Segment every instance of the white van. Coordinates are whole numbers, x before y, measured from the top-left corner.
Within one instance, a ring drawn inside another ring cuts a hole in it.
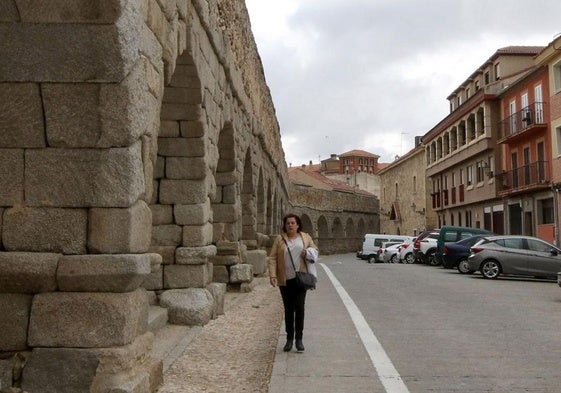
[[[410,236],[395,235],[381,234],[365,234],[363,242],[362,249],[361,258],[368,261],[370,263],[378,262],[377,256],[378,250],[382,243],[390,241],[393,242],[402,242],[414,238]]]

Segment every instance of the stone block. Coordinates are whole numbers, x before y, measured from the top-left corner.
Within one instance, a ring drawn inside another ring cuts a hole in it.
[[[11,206],[21,204],[24,198],[24,149],[0,149],[0,206]],[[1,122],[1,115],[0,113],[0,124]],[[0,136],[2,132],[0,129]]]
[[[150,94],[146,81],[146,68],[143,62],[139,62],[123,82],[116,84],[43,84],[42,90],[45,112],[47,136],[48,142],[50,147],[89,148],[97,147],[101,148],[129,146],[147,132],[147,125],[151,124],[153,113],[150,109]]]
[[[185,265],[197,265],[209,263],[209,259],[216,255],[216,247],[213,245],[207,245],[209,246],[197,247],[178,247],[176,250],[176,256],[175,258],[176,264]]]
[[[230,283],[236,283],[251,282],[253,279],[253,270],[252,265],[246,264],[239,264],[230,266]]]
[[[183,137],[179,138],[158,138],[158,154],[165,157],[204,157],[206,152],[205,138],[186,138]]]
[[[181,204],[185,205],[206,203],[208,196],[208,192],[205,180],[175,180],[163,179],[160,181],[159,196],[160,202],[164,204]]]
[[[37,293],[54,291],[57,289],[56,274],[60,254],[46,253],[14,252],[0,252],[0,292],[9,293]]]
[[[210,201],[207,197],[207,201],[204,203],[185,205],[178,204],[174,205],[173,212],[176,223],[180,225],[202,225],[207,223],[212,220],[212,216],[213,218]]]
[[[177,225],[158,225],[152,227],[152,246],[177,246],[181,244],[182,236],[182,227]]]
[[[6,1],[0,2],[0,22],[20,22],[20,17],[15,1]],[[0,383],[0,390],[2,386]]]
[[[143,253],[147,252],[151,241],[152,219],[152,212],[148,206],[144,201],[137,201],[134,205],[128,208],[94,208],[90,209],[89,218],[89,230],[88,247],[90,252],[97,253],[117,254],[136,253]]]
[[[100,361],[93,351],[87,351],[69,348],[35,348],[23,372],[22,387],[25,391],[32,392],[55,393],[83,393],[90,392],[90,387],[95,377]]]
[[[201,117],[202,108],[200,104],[186,104],[164,103],[161,109],[161,118],[167,120],[173,120],[177,121],[186,120],[199,120]],[[196,80],[198,78],[192,78]]]
[[[176,121],[168,120],[162,120],[160,123],[160,131],[158,135],[160,137],[172,137],[170,138],[179,137],[180,135],[180,122]]]
[[[42,104],[41,97],[38,84],[26,83],[0,83],[0,148],[38,148],[46,146]]]
[[[214,265],[223,266],[229,266],[234,265],[240,263],[240,259],[238,255],[217,255],[211,259],[211,261]]]
[[[32,299],[32,295],[9,293],[0,293],[0,324],[0,330],[2,333],[0,336],[0,352],[17,351],[25,350],[27,347],[27,332]]]
[[[171,179],[180,179],[191,180],[204,179],[208,171],[208,166],[204,157],[168,157],[166,160],[166,178]]]
[[[211,293],[214,299],[215,303],[215,315],[213,318],[220,315],[224,315],[224,304],[227,287],[226,283],[213,282],[207,286],[207,290]]]
[[[168,289],[187,288],[204,288],[212,281],[212,273],[210,272],[211,264],[199,265],[179,265],[164,265],[164,288]]]
[[[225,204],[235,204],[237,199],[237,191],[238,185],[234,184],[234,185],[223,186],[222,189],[222,203]]]
[[[144,288],[149,291],[153,291],[160,290],[164,289],[163,266],[159,266],[158,268],[154,269],[151,273],[146,276],[141,285]]]
[[[213,239],[213,227],[211,223],[207,223],[203,225],[191,226],[183,226],[183,238],[182,245],[188,247],[194,247],[203,246],[207,245],[211,243]]]
[[[153,333],[147,333],[140,336],[130,344],[125,346],[95,349],[57,348],[35,348],[24,371],[23,386],[31,392],[37,391],[44,392],[85,392],[90,393],[113,392],[144,392],[153,391],[145,387],[139,390],[126,390],[131,386],[137,385],[138,375],[144,373],[144,379],[148,379],[151,374],[148,355],[153,342]]]
[[[234,223],[241,218],[241,213],[239,205],[235,204],[230,204],[218,203],[216,204],[212,204],[212,207],[215,221],[225,223]]]
[[[57,273],[57,279],[59,290],[66,292],[131,292],[137,289],[151,272],[150,256],[146,254],[133,254],[95,255],[67,256],[60,257]]]
[[[30,81],[79,82],[89,81],[120,82],[129,72],[140,56],[140,42],[142,21],[140,12],[129,6],[130,12],[120,13],[120,20],[114,24],[30,23],[0,24],[0,33],[4,44],[0,46],[0,58],[4,59],[0,64],[0,75],[4,78],[0,81]],[[23,52],[21,48],[34,48]]]
[[[213,268],[213,276],[212,280],[213,282],[222,283],[226,284],[229,283],[229,274],[227,266],[214,265]]]
[[[239,255],[240,253],[240,246],[239,242],[235,241],[234,242],[230,241],[222,240],[216,241],[217,255]]]
[[[162,264],[174,264],[175,262],[175,254],[176,246],[152,246],[148,249],[150,253],[155,253],[159,254],[162,258]]]
[[[267,254],[265,250],[249,250],[245,253],[246,257],[246,263],[253,267],[253,274],[256,276],[262,276],[266,272],[268,267]]]
[[[2,236],[2,235],[3,215],[5,210],[4,208],[0,208],[0,251],[4,250]]]
[[[145,290],[139,289],[133,292],[121,293],[92,293],[64,292],[44,293],[35,296],[33,301],[30,320],[28,344],[34,347],[60,347],[93,348],[117,346],[129,344],[140,334],[146,332],[148,315],[148,303]]]
[[[31,23],[112,23],[117,21],[121,13],[125,12],[124,7],[127,4],[119,1],[111,1],[109,6],[102,2],[87,0],[73,0],[71,3],[66,0],[50,0],[49,3],[39,2],[32,0],[17,0],[18,7],[22,22]]]
[[[27,204],[33,206],[99,207],[129,207],[138,200],[145,190],[144,173],[141,152],[141,142],[139,141],[129,147],[125,148],[97,149],[49,149],[27,150],[25,156],[26,168],[25,187]]]
[[[153,172],[154,179],[160,179],[165,177],[165,158],[157,155],[156,164],[154,168],[154,174]]]
[[[211,293],[206,288],[188,288],[186,289],[179,289],[164,291],[160,297],[160,303],[162,307],[168,308],[169,322],[175,324],[193,326],[202,326],[207,324],[211,319],[215,312],[215,302]]]
[[[13,251],[50,252],[68,254],[82,254],[86,252],[88,214],[86,209],[37,208],[18,207],[5,210],[3,228],[3,242],[6,250]]]
[[[197,88],[171,87],[166,87],[164,90],[163,103],[190,104],[198,104],[202,102],[202,94],[201,89]]]
[[[180,130],[181,136],[190,138],[203,137],[206,133],[206,126],[204,122],[196,120],[198,121],[180,121]]]

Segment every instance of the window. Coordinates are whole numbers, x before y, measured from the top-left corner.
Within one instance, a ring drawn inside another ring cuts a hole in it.
[[[479,183],[484,181],[484,168],[483,161],[478,161],[476,164],[476,181]]]
[[[559,62],[553,66],[553,72],[554,86],[555,92],[557,92],[561,90],[561,61]]]
[[[459,178],[460,184],[464,184],[465,183],[464,180],[464,171],[465,170],[461,169],[459,171]]]
[[[557,155],[560,156],[561,156],[561,126],[557,127],[556,126],[555,135],[556,133],[557,145]]]
[[[490,82],[490,76],[488,70],[486,73],[485,71],[484,77],[485,85],[489,84]]]
[[[417,181],[416,176],[413,176],[413,192],[414,194],[417,190]]]
[[[470,98],[471,94],[471,92],[470,88],[466,88],[466,100]]]
[[[479,81],[475,81],[475,90],[476,92],[480,90],[480,86]]]
[[[538,210],[538,225],[549,224],[554,224],[554,215],[553,198],[549,198],[547,199],[537,200]]]
[[[458,95],[457,98],[457,104],[458,108],[462,103],[462,100],[460,95]]]
[[[495,80],[499,80],[500,78],[500,63],[496,63],[494,66],[494,70]]]
[[[466,167],[467,177],[467,184],[470,185],[472,184],[473,180],[473,165],[472,167],[471,165]]]

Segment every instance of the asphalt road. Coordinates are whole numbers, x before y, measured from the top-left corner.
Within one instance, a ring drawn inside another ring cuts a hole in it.
[[[323,256],[321,260],[333,273],[357,306],[398,372],[410,392],[561,392],[561,288],[553,281],[515,278],[483,279],[480,274],[462,275],[453,270],[415,264],[369,264],[350,254],[331,256]]]

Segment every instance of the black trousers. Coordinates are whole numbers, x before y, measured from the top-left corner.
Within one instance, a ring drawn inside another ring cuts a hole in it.
[[[286,280],[286,286],[279,286],[284,306],[285,320],[285,328],[287,336],[287,340],[291,341],[295,339],[302,339],[304,326],[305,304],[305,299],[307,290],[297,287],[295,279]]]

